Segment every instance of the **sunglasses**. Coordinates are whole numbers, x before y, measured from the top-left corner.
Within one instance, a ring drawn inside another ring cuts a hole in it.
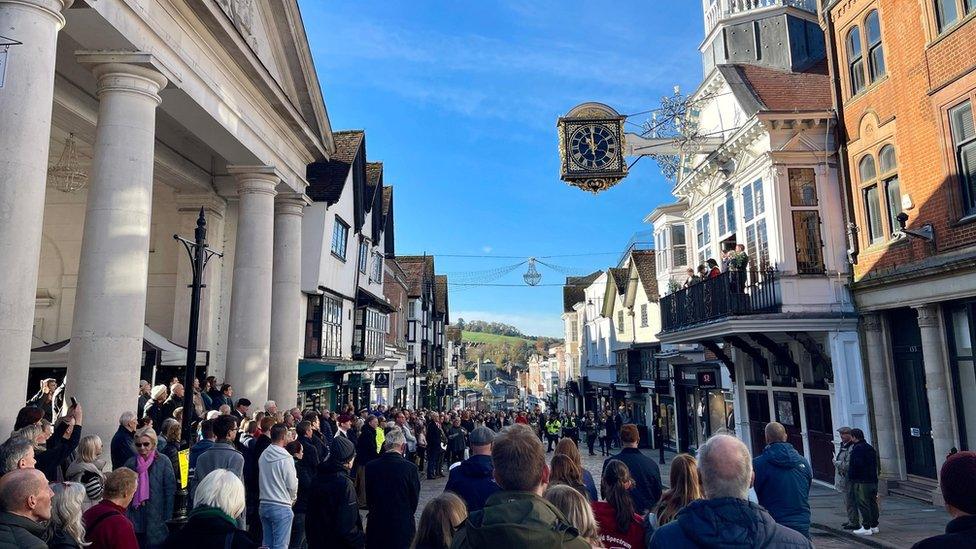
[[[137,448],[142,447],[149,447],[153,444],[150,442],[137,442],[139,443],[135,443],[135,445]]]

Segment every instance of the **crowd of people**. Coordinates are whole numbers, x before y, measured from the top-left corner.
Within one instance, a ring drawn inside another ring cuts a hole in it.
[[[640,433],[621,409],[577,416],[573,413],[440,411],[379,406],[360,410],[280,410],[273,400],[256,409],[247,398],[235,398],[232,386],[209,379],[192,387],[193,410],[183,411],[184,387],[175,380],[168,385],[141,385],[135,411],[122,411],[106,457],[100,436],[83,433],[83,405],[57,397],[61,388],[45,379],[40,393],[18,412],[14,432],[0,447],[0,548],[117,549],[178,548],[413,548],[424,549],[524,547],[634,548],[709,547],[811,547],[809,491],[813,480],[810,464],[789,444],[784,426],[774,422],[765,426],[766,450],[754,458],[741,440],[726,434],[714,435],[694,455],[678,454],[671,463],[667,488],[662,481],[659,465],[639,450]],[[842,428],[842,446],[835,459],[837,487],[848,494],[848,529],[864,537],[879,532],[877,456],[859,429]],[[921,542],[918,547],[971,547],[976,534],[976,452],[960,452],[947,459],[940,476],[947,509],[953,518],[945,535]],[[415,522],[423,478],[447,478],[443,492],[429,500]],[[599,439],[603,460],[599,484],[583,462],[579,445],[584,440],[591,456]],[[188,437],[181,432],[183,413],[190,414],[194,432]],[[186,515],[179,513],[185,480]]]

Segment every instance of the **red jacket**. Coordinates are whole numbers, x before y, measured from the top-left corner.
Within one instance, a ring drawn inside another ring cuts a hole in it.
[[[86,541],[91,542],[87,549],[139,549],[133,526],[126,514],[126,510],[107,500],[103,500],[84,513],[83,520],[86,530]]]
[[[591,504],[598,524],[600,539],[606,549],[633,549],[645,547],[644,537],[645,531],[642,518],[635,513],[633,519],[626,532],[622,532],[618,529],[613,507],[608,502],[598,501]]]

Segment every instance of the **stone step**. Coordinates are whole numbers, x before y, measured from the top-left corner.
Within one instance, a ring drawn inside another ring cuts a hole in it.
[[[932,492],[937,488],[937,484],[933,481],[921,480],[916,480],[912,480],[889,483],[889,492],[892,494],[902,496],[932,504],[933,500]]]

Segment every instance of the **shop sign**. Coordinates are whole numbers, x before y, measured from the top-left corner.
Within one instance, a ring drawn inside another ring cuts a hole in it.
[[[385,372],[376,372],[374,375],[374,387],[379,388],[390,388],[390,373],[383,371]]]
[[[5,72],[7,64],[7,60],[8,52],[7,48],[0,46],[0,90],[4,87],[5,76]]]
[[[699,388],[704,389],[708,389],[717,388],[717,381],[716,377],[715,372],[711,371],[704,371],[702,372],[697,372],[697,384]]]

